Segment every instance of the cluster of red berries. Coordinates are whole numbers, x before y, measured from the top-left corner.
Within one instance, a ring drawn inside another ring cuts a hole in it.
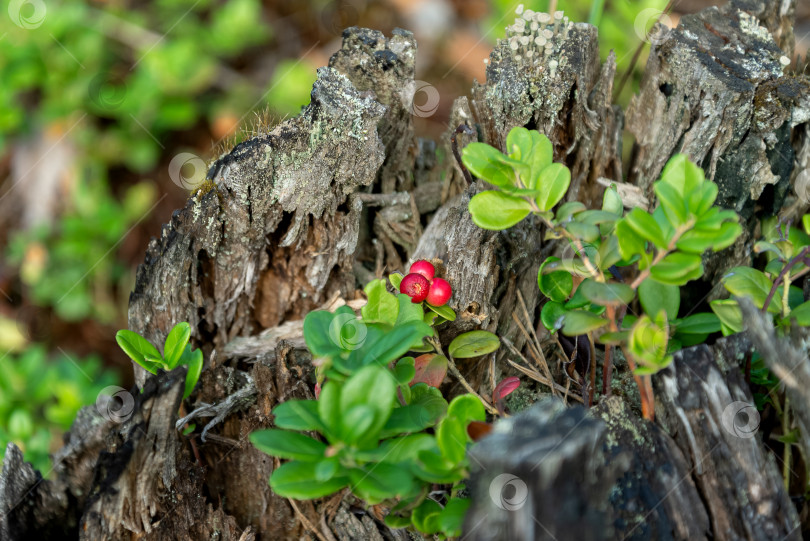
[[[447,303],[451,296],[452,292],[450,284],[444,279],[435,277],[435,266],[426,260],[418,260],[411,265],[409,272],[402,280],[400,286],[400,292],[407,295],[412,298],[412,303],[419,303],[425,300],[431,305],[436,306],[441,306]]]

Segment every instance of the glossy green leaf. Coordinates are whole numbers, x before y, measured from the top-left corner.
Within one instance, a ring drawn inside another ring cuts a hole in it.
[[[563,271],[557,271],[544,273],[544,270],[549,263],[557,262],[561,259],[557,257],[548,257],[541,265],[538,271],[538,285],[541,292],[553,301],[562,302],[566,300],[570,295],[573,288],[573,277],[569,272]]]
[[[334,327],[332,327],[333,320],[337,318],[350,319],[357,319],[352,309],[346,306],[337,309],[334,314],[324,310],[313,311],[307,314],[304,321],[304,336],[307,347],[314,357],[327,358],[339,354],[343,351],[338,342],[334,338],[336,328],[339,332],[340,327],[339,323]]]
[[[677,227],[687,222],[688,214],[686,203],[684,199],[674,186],[668,183],[662,182],[657,182],[654,186],[654,191],[662,208],[670,222]]]
[[[317,401],[318,407],[318,415],[325,428],[325,435],[330,442],[335,443],[340,440],[342,433],[340,398],[342,386],[338,383],[330,380],[325,383],[322,387],[320,395]]]
[[[462,152],[462,162],[473,175],[495,186],[502,187],[508,187],[516,184],[516,176],[513,168],[506,164],[503,160],[503,154],[499,151],[488,144],[476,142],[472,142],[465,146]]]
[[[393,273],[388,276],[389,281],[395,290],[399,292],[400,288],[401,282],[404,277],[401,273]]]
[[[559,223],[565,222],[577,214],[588,209],[583,203],[576,201],[572,201],[561,204],[556,213],[555,221]]]
[[[717,300],[709,302],[712,310],[717,316],[721,323],[721,330],[724,336],[728,336],[737,333],[742,332],[743,328],[742,313],[736,300],[730,299]]]
[[[349,477],[340,475],[335,476],[326,481],[316,482],[317,477],[316,470],[318,466],[317,462],[292,461],[283,464],[272,473],[269,482],[272,491],[279,496],[301,500],[315,499],[330,495],[349,485]]]
[[[622,219],[617,222],[615,231],[618,241],[618,247],[623,259],[629,261],[637,254],[641,254],[646,255],[646,242],[642,236],[636,233],[626,219]]]
[[[566,310],[561,303],[550,301],[545,303],[541,311],[541,320],[545,328],[553,332],[562,327],[563,322],[563,318],[566,312]]]
[[[635,207],[620,221],[629,225],[638,236],[653,243],[658,249],[666,249],[668,246],[668,242],[664,236],[660,226],[652,216],[641,208]]]
[[[492,230],[502,230],[513,226],[525,218],[531,212],[531,206],[529,202],[522,198],[495,191],[484,191],[477,194],[470,200],[469,209],[474,223],[483,229]]]
[[[698,313],[683,318],[674,322],[677,334],[708,334],[721,331],[721,324],[719,319],[715,313]]]
[[[623,216],[624,209],[622,200],[614,184],[612,184],[605,189],[603,196],[602,210],[613,214],[619,217]]]
[[[131,359],[151,373],[155,373],[160,364],[156,362],[148,360],[149,358],[154,359],[162,359],[162,357],[157,349],[144,338],[138,334],[129,330],[123,329],[116,332],[116,341],[121,348]]]
[[[189,397],[193,391],[198,381],[202,371],[204,359],[202,351],[198,349],[193,351],[190,350],[191,346],[187,344],[186,349],[189,353],[190,358],[187,362],[182,357],[180,362],[188,366],[185,382],[183,400]]]
[[[450,356],[457,359],[477,357],[483,355],[496,351],[500,346],[500,341],[496,335],[490,332],[481,330],[477,330],[461,334],[452,341],[448,349]]]
[[[275,429],[257,430],[250,434],[250,440],[257,449],[271,456],[287,459],[293,459],[305,461],[318,461],[324,458],[327,447],[324,443],[302,434],[290,431]]]
[[[451,498],[447,503],[438,518],[439,530],[449,537],[457,537],[461,536],[465,516],[471,504],[471,500],[466,498]]]
[[[651,277],[661,283],[680,286],[703,275],[703,269],[701,257],[698,255],[679,252],[675,252],[666,256],[662,261],[651,267]]]
[[[274,425],[279,428],[302,431],[317,431],[321,432],[325,429],[318,412],[318,402],[314,400],[289,400],[276,406],[272,411]]]
[[[791,320],[795,320],[799,325],[804,326],[810,326],[810,301],[803,303],[790,311],[789,317]]]
[[[428,498],[413,511],[412,520],[416,529],[425,534],[432,534],[438,532],[440,528],[440,524],[439,520],[442,510],[441,506],[436,502]]]
[[[427,307],[432,311],[441,316],[444,320],[451,321],[455,321],[456,317],[455,311],[447,305],[438,306],[434,306],[429,303],[426,303]]]
[[[678,314],[680,303],[680,290],[678,286],[671,285],[658,282],[652,278],[648,278],[641,283],[638,289],[639,299],[643,309],[648,314],[653,315],[664,309],[669,320],[674,320]]]
[[[406,495],[411,492],[414,480],[409,470],[398,465],[394,465],[382,462],[349,470],[352,492],[369,504],[377,504],[387,499]]]
[[[660,182],[664,182],[673,186],[683,198],[691,192],[704,182],[704,174],[701,168],[693,163],[683,154],[677,154],[670,159],[662,171],[660,178]]]
[[[178,364],[185,348],[190,338],[191,330],[189,323],[185,322],[181,322],[174,326],[174,327],[167,336],[164,343],[164,360],[169,370],[174,369]]]
[[[587,278],[580,284],[578,289],[582,289],[582,294],[591,302],[602,306],[626,304],[630,303],[635,297],[635,291],[627,285],[622,283],[612,282],[606,283],[598,282],[591,278]]]
[[[638,374],[652,374],[667,366],[673,358],[667,355],[668,337],[668,330],[666,314],[663,310],[653,318],[645,314],[637,319],[631,330],[627,346],[630,353],[639,365]]]
[[[409,385],[416,375],[415,360],[411,357],[402,357],[396,364],[393,371],[394,376],[398,384],[403,385]]]
[[[508,155],[514,159],[526,162],[533,152],[534,142],[530,134],[529,130],[523,127],[516,127],[509,131],[506,141],[506,151]]]
[[[411,298],[405,294],[400,294],[396,295],[397,309],[397,313],[394,324],[396,326],[400,326],[410,322],[424,322],[424,310],[421,303],[413,303]],[[421,343],[421,338],[419,338],[417,343]]]
[[[361,311],[364,323],[379,322],[394,325],[397,319],[399,308],[399,304],[396,297],[387,291],[385,280],[371,280],[364,289],[366,295],[368,300],[367,304],[361,308]]]
[[[542,171],[547,167],[552,164],[553,158],[553,146],[550,140],[544,135],[534,130],[529,132],[532,138],[533,144],[531,155],[527,159],[523,159],[530,167],[531,172],[529,182],[529,187],[535,189],[539,187]]]
[[[537,204],[541,211],[550,210],[563,198],[569,187],[571,178],[570,170],[563,164],[559,163],[553,163],[541,171],[539,182],[537,186],[541,193],[536,199]]]
[[[368,326],[366,339],[362,346],[350,355],[350,360],[360,359],[360,367],[375,363],[382,366],[400,358],[416,344],[420,343],[423,338],[433,334],[432,328],[420,320],[401,324],[386,332],[382,332],[380,335],[374,334],[375,339],[371,340],[373,325]],[[373,329],[375,334],[377,329]]]
[[[748,267],[735,267],[723,277],[722,282],[726,289],[733,295],[739,297],[746,297],[752,300],[756,307],[761,309],[764,305],[769,293],[773,286],[773,282],[761,271]],[[782,300],[778,295],[774,295],[768,307],[768,311],[774,313],[778,313],[782,311]]]
[[[573,336],[582,335],[602,327],[608,323],[607,320],[591,312],[582,310],[574,310],[566,313],[564,317],[562,332],[569,336]]]
[[[364,441],[374,440],[388,419],[393,408],[393,402],[396,397],[396,381],[390,372],[382,366],[371,364],[362,368],[348,379],[341,389],[339,403],[339,410],[342,415],[346,415],[353,407],[360,405],[368,406],[373,412],[373,421],[364,437]],[[344,438],[350,437],[355,427],[341,419],[342,433]]]

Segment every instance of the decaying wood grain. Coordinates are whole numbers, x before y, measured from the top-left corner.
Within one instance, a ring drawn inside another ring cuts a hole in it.
[[[784,488],[774,457],[765,451],[756,423],[740,419],[757,412],[738,365],[751,345],[740,339],[721,340],[715,347],[697,346],[677,352],[673,363],[654,379],[657,400],[655,425],[641,419],[618,396],[606,400],[587,414],[579,408],[565,410],[559,402],[549,401],[536,404],[531,409],[498,424],[494,434],[481,441],[472,451],[471,488],[474,504],[465,521],[465,535],[475,539],[531,540],[536,539],[711,539],[781,540],[801,538],[797,513]],[[511,487],[497,483],[502,474],[514,477]]]

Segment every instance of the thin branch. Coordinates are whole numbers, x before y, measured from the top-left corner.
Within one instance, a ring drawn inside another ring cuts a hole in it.
[[[451,143],[452,151],[460,169],[468,185],[472,185],[473,181],[471,174],[462,162],[460,153],[458,149],[457,136],[462,133],[471,136],[476,134],[467,124],[460,124],[453,133],[451,137]]]

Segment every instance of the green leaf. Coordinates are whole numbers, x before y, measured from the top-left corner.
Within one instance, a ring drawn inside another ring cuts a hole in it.
[[[479,398],[471,394],[464,394],[456,397],[450,402],[447,412],[447,416],[456,418],[462,420],[466,426],[470,421],[484,421],[486,414],[483,404]]]
[[[646,244],[644,238],[636,233],[626,219],[622,219],[617,222],[615,232],[618,242],[618,247],[622,257],[626,261],[630,261],[635,255],[639,254],[648,259],[650,258],[646,251]]]
[[[680,227],[687,222],[688,213],[684,199],[674,186],[668,183],[662,182],[657,182],[654,186],[654,191],[665,214],[672,225],[676,227]]]
[[[408,385],[412,381],[416,374],[415,363],[413,357],[402,357],[396,364],[393,373],[395,378],[400,385]]]
[[[186,375],[183,399],[185,399],[189,397],[193,391],[198,381],[202,371],[204,358],[202,351],[198,349],[191,352],[191,346],[187,344],[186,351],[190,351],[190,360],[186,362],[185,359],[181,359],[181,364],[187,364],[188,370]]]
[[[421,320],[398,325],[383,335],[381,339],[372,342],[367,340],[361,349],[356,350],[351,355],[362,359],[360,364],[364,366],[373,363],[384,365],[399,358],[417,344],[421,343],[422,339],[433,334],[433,328],[423,322]]]
[[[549,263],[561,261],[559,257],[548,257],[541,265],[538,271],[538,285],[541,292],[553,301],[562,302],[566,300],[570,295],[573,288],[573,278],[570,273],[563,271],[556,271],[544,273],[544,270]]]
[[[721,330],[724,336],[728,336],[743,331],[742,313],[736,300],[730,299],[724,300],[719,300],[711,301],[710,306],[721,322]]]
[[[317,481],[316,470],[318,466],[318,462],[293,461],[283,464],[272,473],[269,482],[271,488],[274,493],[282,497],[304,500],[320,498],[335,493],[349,485],[349,477],[341,475],[333,477],[327,481]]]
[[[355,453],[354,456],[357,460],[367,462],[385,462],[389,464],[399,464],[403,462],[415,461],[420,451],[427,450],[438,450],[434,436],[429,434],[419,433],[385,440],[375,449],[368,451],[360,451]]]
[[[692,280],[699,278],[703,275],[703,269],[701,257],[698,255],[679,252],[675,252],[668,255],[662,260],[651,268],[651,277],[661,283],[679,286],[683,285]]]
[[[632,327],[628,341],[628,350],[640,366],[636,373],[643,374],[652,374],[664,368],[672,361],[672,357],[667,355],[668,335],[668,330],[666,314],[663,310],[656,315],[655,321],[646,314],[640,317]]]
[[[608,323],[607,320],[591,312],[582,310],[574,310],[566,313],[564,317],[562,332],[569,336],[573,336],[582,335],[602,327]]]
[[[316,481],[320,482],[324,482],[329,480],[336,476],[341,469],[340,463],[338,457],[329,457],[317,462],[315,470]],[[344,475],[349,472],[343,471]]]
[[[347,380],[340,392],[340,414],[345,415],[354,407],[360,405],[370,406],[373,413],[373,420],[366,434],[363,434],[363,440],[358,446],[363,448],[363,444],[375,439],[391,414],[396,396],[396,382],[391,373],[384,367],[372,364],[362,368]],[[342,431],[344,441],[349,441],[355,428],[341,419]]]
[[[733,295],[740,297],[746,297],[752,300],[756,307],[761,309],[764,305],[770,291],[773,286],[773,282],[761,271],[748,267],[735,267],[723,277],[722,282],[726,289]],[[774,313],[780,313],[782,310],[782,303],[781,299],[778,295],[774,295],[768,307],[768,311]]]
[[[522,198],[495,191],[484,191],[475,195],[469,202],[469,209],[474,223],[483,229],[492,230],[502,230],[513,226],[525,218],[531,212],[531,206],[529,202]]]
[[[327,447],[324,443],[299,433],[276,429],[258,430],[250,434],[250,440],[257,449],[271,456],[288,459],[295,459],[305,461],[319,461],[324,458]]]
[[[558,208],[555,219],[557,223],[565,222],[578,213],[585,211],[588,208],[582,203],[577,201],[565,202]]]
[[[325,383],[322,387],[318,401],[317,399],[319,417],[325,428],[325,435],[330,442],[335,443],[340,440],[342,433],[340,398],[342,389],[341,384],[330,380]]]
[[[144,338],[138,334],[129,330],[123,329],[116,332],[116,341],[123,351],[134,361],[148,371],[155,374],[161,363],[148,360],[147,357],[154,359],[162,359],[162,357],[157,349]]]
[[[181,322],[174,326],[166,338],[164,345],[164,360],[169,370],[174,369],[177,365],[189,340],[191,331],[189,323],[185,322]]]
[[[422,504],[413,511],[412,520],[414,527],[421,532],[427,534],[432,534],[440,531],[440,523],[439,521],[442,509],[438,503],[428,497]]]
[[[795,320],[799,325],[804,326],[810,326],[810,301],[803,303],[790,311],[789,317],[791,320]]]
[[[462,152],[462,162],[469,171],[475,176],[489,183],[502,188],[515,185],[516,179],[516,175],[512,167],[506,164],[503,160],[505,156],[499,151],[491,146],[484,143],[473,142],[465,146]]]
[[[398,310],[394,325],[396,326],[400,326],[406,323],[414,321],[423,322],[424,318],[424,310],[421,303],[413,303],[411,298],[404,294],[398,294],[396,298]],[[418,343],[422,343],[420,338]]]
[[[661,173],[660,182],[668,183],[684,198],[704,182],[704,173],[698,166],[693,163],[683,154],[677,154],[670,159]]]
[[[571,177],[570,171],[564,164],[558,163],[553,163],[541,171],[539,182],[537,186],[541,193],[536,199],[537,205],[541,211],[547,211],[554,207],[564,196],[569,188]]]
[[[553,332],[562,327],[564,314],[565,315],[566,311],[562,304],[550,300],[549,302],[545,303],[541,311],[541,320],[545,328]]]
[[[613,214],[620,217],[623,215],[624,208],[622,200],[616,188],[615,184],[612,184],[604,190],[602,210]]]
[[[318,411],[318,402],[314,400],[289,400],[276,406],[272,411],[274,417],[273,421],[276,427],[286,429],[302,431],[324,431],[324,425],[321,420]]]
[[[804,231],[809,235],[810,235],[810,214],[806,214],[802,216],[802,223]]]
[[[471,504],[471,500],[464,498],[451,498],[447,503],[444,509],[439,516],[438,521],[439,528],[442,533],[449,537],[457,537],[461,536],[464,519],[467,511]]]
[[[472,421],[484,421],[486,417],[484,407],[478,398],[471,394],[459,395],[451,401],[446,416],[439,425],[436,431],[436,440],[442,455],[452,464],[459,464],[465,457],[467,443],[471,441],[467,433],[467,425]]]
[[[613,332],[606,332],[601,334],[598,338],[598,342],[605,345],[609,344],[616,345],[620,345],[627,341],[629,337],[629,331],[617,331]]]
[[[349,470],[349,476],[353,493],[370,504],[376,504],[390,498],[405,496],[412,491],[414,480],[409,470],[398,465],[383,463],[378,463]]]
[[[455,321],[456,317],[455,311],[447,305],[438,306],[434,306],[429,303],[426,303],[428,309],[434,312],[440,316],[445,320],[450,321]]]
[[[550,140],[544,135],[534,130],[530,131],[533,142],[533,146],[531,154],[527,159],[521,159],[525,162],[529,164],[531,170],[529,182],[529,188],[536,189],[538,188],[542,172],[546,168],[553,163],[553,146]]]
[[[451,342],[448,351],[451,357],[459,359],[476,357],[490,353],[497,350],[500,346],[500,341],[496,335],[490,332],[481,330],[476,330],[465,333],[458,336]]]
[[[514,159],[526,162],[531,155],[534,147],[534,142],[528,130],[523,127],[516,127],[509,131],[506,141],[506,150],[508,155]]]
[[[364,323],[379,322],[393,325],[396,323],[399,310],[399,304],[396,297],[387,291],[385,280],[371,280],[364,289],[368,300],[367,304],[362,307],[361,311]],[[412,304],[409,297],[409,303]]]
[[[342,349],[339,345],[339,341],[333,340],[334,331],[332,327],[333,320],[347,319],[351,318],[356,319],[353,310],[345,305],[337,309],[334,314],[324,310],[312,311],[305,317],[303,329],[306,346],[315,358],[327,358],[342,354]],[[339,323],[336,328],[339,334],[340,328]]]
[[[661,228],[652,215],[637,206],[631,210],[619,223],[625,223],[630,226],[635,233],[642,238],[651,242],[659,249],[665,249],[669,246]]]
[[[391,284],[396,291],[399,291],[400,289],[401,282],[404,277],[401,273],[391,273],[388,278]]]
[[[674,322],[677,334],[709,334],[721,330],[721,324],[719,318],[713,313],[698,313],[683,318]]]
[[[678,315],[680,300],[680,291],[679,287],[673,285],[660,283],[651,278],[647,278],[638,287],[639,300],[646,314],[654,315],[663,309],[667,314],[668,320],[674,320]]]
[[[582,290],[582,294],[591,302],[602,306],[628,304],[635,298],[635,291],[627,285],[622,283],[612,282],[606,283],[598,282],[591,278],[587,278],[577,288]]]

